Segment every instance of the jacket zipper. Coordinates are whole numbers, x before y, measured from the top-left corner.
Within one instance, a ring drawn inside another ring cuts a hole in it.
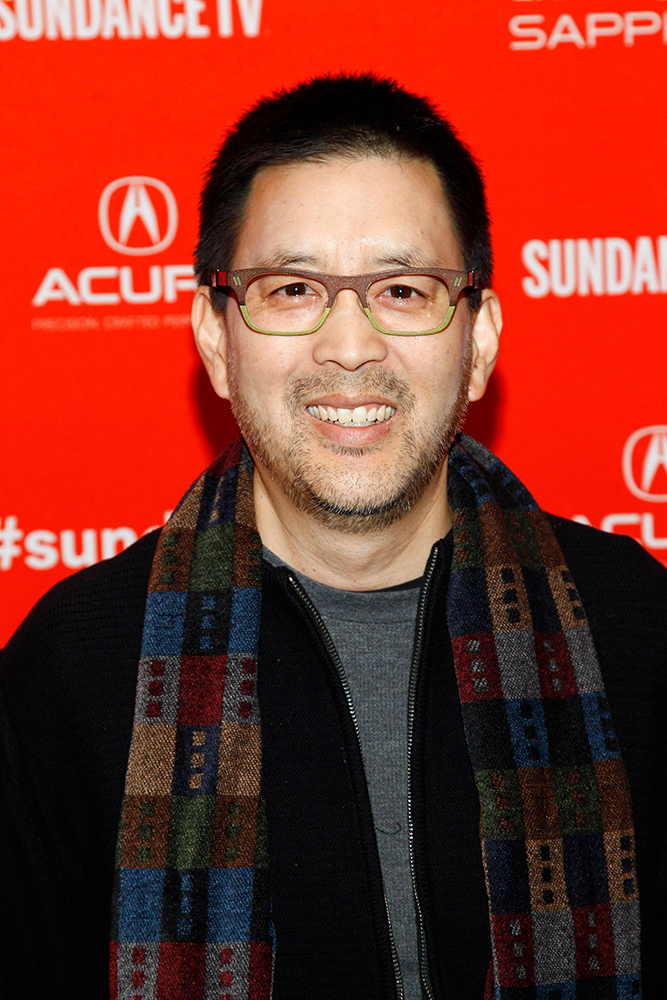
[[[412,804],[412,754],[414,738],[414,729],[417,685],[424,637],[428,592],[438,555],[438,546],[434,545],[425,572],[418,610],[412,664],[409,685],[408,710],[407,786],[407,811],[410,866],[418,929],[420,975],[424,992],[428,1000],[435,1000],[430,977],[423,913],[419,898],[416,872],[414,838],[414,826]]]
[[[306,607],[319,632],[321,638],[334,665],[342,687],[355,732],[357,745],[363,768],[363,756],[359,726],[353,703],[348,681],[340,658],[326,627],[316,608],[297,579],[290,573],[288,577],[290,583],[302,602]],[[388,902],[383,880],[381,875],[382,888],[393,967],[397,1000],[404,1000],[404,989],[389,912]]]

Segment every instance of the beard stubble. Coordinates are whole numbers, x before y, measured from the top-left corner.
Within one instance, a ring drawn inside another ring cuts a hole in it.
[[[291,503],[324,527],[346,533],[359,534],[381,531],[397,521],[410,511],[445,460],[449,449],[463,421],[468,404],[468,391],[472,369],[472,344],[468,336],[456,398],[437,424],[421,435],[409,430],[403,436],[400,468],[390,469],[374,487],[369,483],[354,493],[355,476],[353,471],[343,477],[335,476],[330,467],[311,458],[305,437],[296,430],[289,440],[281,441],[274,428],[242,397],[235,357],[228,358],[229,397],[233,413],[254,460],[261,463]],[[295,422],[309,398],[334,392],[385,396],[396,402],[405,416],[414,408],[414,395],[406,380],[379,368],[363,373],[343,376],[338,372],[329,371],[316,375],[289,380],[282,395],[285,406]],[[330,443],[331,453],[360,459],[380,448],[382,443],[358,448]]]

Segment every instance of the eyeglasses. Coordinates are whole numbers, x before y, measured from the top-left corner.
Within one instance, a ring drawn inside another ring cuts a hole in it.
[[[265,267],[232,271],[214,270],[209,277],[212,288],[230,290],[236,298],[245,323],[257,333],[283,336],[309,334],[319,329],[327,318],[340,291],[344,289],[355,290],[367,318],[378,331],[390,335],[411,336],[435,334],[445,329],[450,323],[460,296],[468,288],[479,288],[479,279],[476,272],[436,268],[407,268],[353,276],[341,276],[303,270],[272,270]]]

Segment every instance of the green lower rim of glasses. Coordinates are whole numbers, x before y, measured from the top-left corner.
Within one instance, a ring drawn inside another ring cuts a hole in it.
[[[323,314],[317,324],[310,328],[302,331],[274,331],[263,329],[255,325],[251,320],[249,316],[245,305],[241,305],[240,308],[244,321],[252,330],[261,334],[273,336],[303,336],[317,331],[323,324],[331,311],[329,307],[325,308]]]
[[[364,308],[364,312],[375,329],[384,334],[392,336],[427,336],[441,332],[449,325],[456,307],[450,305],[443,323],[435,328],[423,331],[403,331],[389,330],[384,328],[376,322],[371,313],[369,308]],[[240,310],[247,326],[254,331],[263,335],[278,336],[303,336],[317,331],[323,324],[332,310],[327,306],[317,324],[308,329],[301,331],[273,331],[260,328],[251,321],[245,305],[241,305]]]
[[[378,331],[391,336],[426,336],[438,333],[442,331],[449,325],[455,309],[455,306],[450,305],[442,324],[435,328],[422,331],[404,331],[388,330],[379,325],[375,320],[372,315],[369,308],[364,308],[364,312],[371,323]]]

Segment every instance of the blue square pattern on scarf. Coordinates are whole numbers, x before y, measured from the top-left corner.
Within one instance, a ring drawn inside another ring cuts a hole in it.
[[[146,613],[141,656],[163,656],[180,654],[182,647],[187,599],[187,592],[160,592],[147,594]]]
[[[254,869],[249,868],[228,868],[224,869],[211,869],[209,873],[208,890],[207,942],[244,942],[250,940],[251,921],[253,901]]]
[[[532,699],[512,699],[505,702],[506,709],[517,767],[549,767],[549,751],[548,738],[541,700]]]
[[[640,979],[639,975],[633,974],[625,974],[617,976],[617,1000],[641,1000],[642,996]]]
[[[165,869],[128,869],[120,869],[120,906],[118,932],[118,941],[148,942],[160,940],[163,894],[165,879]]]
[[[565,982],[563,983],[557,983],[536,985],[535,1000],[577,1000],[577,985],[573,982]]]
[[[596,693],[581,695],[581,701],[592,758],[595,761],[617,759],[620,755],[620,750],[612,722],[609,705],[606,697]]]
[[[259,587],[249,587],[247,588],[234,588],[232,592],[231,619],[228,651],[231,654],[235,653],[256,654],[257,638],[259,630],[259,620],[261,604],[261,593]]]

